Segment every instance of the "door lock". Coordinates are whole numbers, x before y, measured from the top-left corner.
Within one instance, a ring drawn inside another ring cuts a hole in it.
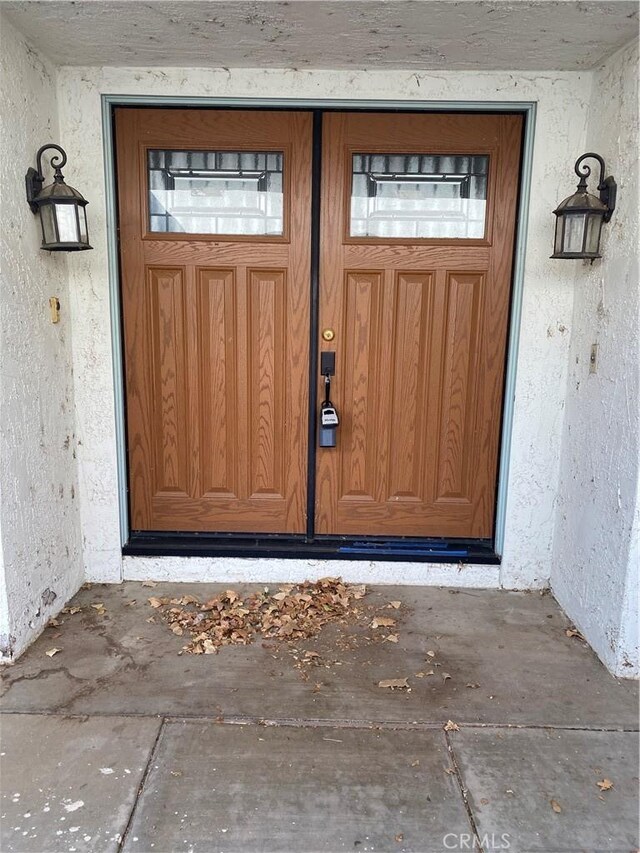
[[[321,367],[324,378],[325,390],[325,397],[321,404],[319,422],[318,442],[320,447],[336,447],[336,433],[339,423],[339,419],[337,411],[330,399],[331,377],[335,372],[335,353],[331,352],[323,352],[321,355]]]
[[[324,341],[329,342],[333,341],[335,337],[335,333],[333,329],[329,328],[325,328],[322,333],[322,337]]]

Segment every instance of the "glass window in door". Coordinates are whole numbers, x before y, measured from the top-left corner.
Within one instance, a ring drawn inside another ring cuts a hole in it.
[[[282,236],[284,232],[283,215],[283,152],[157,150],[148,150],[149,226],[150,232],[163,232],[197,234]]]
[[[350,236],[413,239],[435,238],[482,239],[485,233],[489,155],[358,153],[352,157],[352,178]]]

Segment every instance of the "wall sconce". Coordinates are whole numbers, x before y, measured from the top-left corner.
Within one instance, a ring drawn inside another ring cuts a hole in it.
[[[580,179],[576,193],[562,201],[554,212],[557,217],[553,258],[584,259],[592,259],[600,258],[599,249],[602,223],[610,220],[616,204],[617,185],[613,177],[605,177],[605,164],[603,158],[594,153],[585,153],[576,162],[574,168]],[[599,198],[587,192],[587,179],[591,173],[591,168],[587,165],[580,166],[588,157],[597,160],[600,166],[600,177],[598,186]]]
[[[67,161],[66,152],[57,144],[46,144],[39,149],[36,156],[37,169],[29,168],[26,174],[26,184],[27,200],[34,214],[39,214],[42,231],[42,248],[49,251],[76,251],[90,249],[85,208],[88,203],[78,191],[65,183],[61,170]],[[54,170],[54,182],[43,188],[44,180],[41,161],[43,152],[49,149],[54,149],[60,153],[51,157],[50,163]]]

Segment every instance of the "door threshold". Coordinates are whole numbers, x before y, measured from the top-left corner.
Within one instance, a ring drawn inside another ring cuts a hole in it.
[[[501,559],[495,551],[493,541],[485,539],[463,539],[400,537],[320,536],[312,539],[302,535],[263,534],[259,535],[133,531],[122,549],[123,556],[234,557],[265,557],[289,559],[367,560],[497,565]]]

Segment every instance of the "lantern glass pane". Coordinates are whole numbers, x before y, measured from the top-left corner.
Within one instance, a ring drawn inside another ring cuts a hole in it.
[[[563,250],[567,253],[581,253],[583,250],[583,237],[586,224],[586,215],[583,213],[579,214],[566,214],[564,217],[565,221],[564,242]]]
[[[45,244],[54,244],[58,242],[55,228],[54,213],[53,205],[49,204],[45,204],[40,207],[40,212],[43,234],[43,240]]]
[[[86,208],[79,205],[78,210],[78,217],[80,225],[80,242],[84,243],[88,243],[88,232],[86,214]]]
[[[556,219],[555,242],[554,246],[554,250],[556,254],[562,253],[563,249],[563,240],[564,216],[557,216]]]
[[[59,240],[62,243],[75,243],[79,242],[78,228],[76,214],[76,207],[74,204],[63,203],[55,205],[58,226]]]
[[[599,215],[590,214],[588,218],[585,251],[590,254],[598,255],[601,228],[602,222],[602,217]]]

